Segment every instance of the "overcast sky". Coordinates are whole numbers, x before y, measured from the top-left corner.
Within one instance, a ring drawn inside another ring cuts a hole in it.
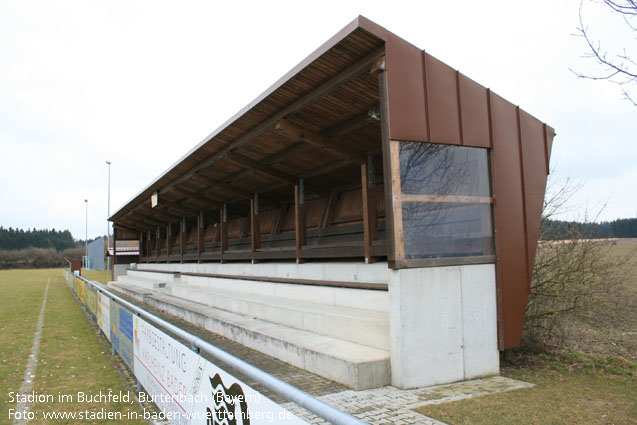
[[[637,152],[636,136],[637,109],[623,98],[615,85],[576,78],[569,68],[593,72],[593,63],[580,58],[587,51],[582,39],[572,35],[578,24],[579,0],[505,1],[412,1],[232,2],[194,1],[10,1],[0,0],[0,224],[6,227],[70,229],[75,237],[85,238],[85,198],[88,202],[88,236],[93,237],[106,233],[107,201],[107,160],[112,161],[111,208],[112,214],[202,139],[249,102],[359,14],[369,18],[509,100],[557,130],[551,161],[555,180],[571,179],[584,185],[573,201],[580,208],[564,218],[581,217],[586,206],[592,210],[607,202],[600,219],[609,220],[637,216]],[[623,22],[586,3],[583,14],[594,36],[619,45],[630,36],[620,31]]]

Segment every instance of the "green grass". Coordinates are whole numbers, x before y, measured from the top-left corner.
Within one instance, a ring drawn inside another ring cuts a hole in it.
[[[8,408],[15,407],[7,401],[7,392],[19,390],[31,345],[47,277],[51,278],[33,390],[41,394],[73,394],[73,402],[36,403],[30,409],[40,416],[30,423],[36,424],[47,423],[61,424],[66,423],[141,424],[145,421],[114,420],[90,421],[67,420],[45,421],[41,412],[50,410],[76,412],[103,408],[108,411],[124,413],[129,410],[137,410],[137,405],[120,403],[79,403],[76,398],[78,391],[89,393],[127,391],[120,376],[113,366],[110,350],[104,348],[97,338],[95,329],[91,327],[64,280],[61,270],[26,270],[20,271],[0,272],[0,284],[3,291],[14,295],[0,298],[0,310],[7,321],[2,322],[5,327],[11,326],[11,333],[3,331],[0,335],[0,346],[2,350],[3,367],[0,373],[2,397],[3,401],[0,423],[8,423]],[[22,344],[22,348],[12,343],[14,338]],[[23,316],[27,316],[29,321],[22,326]]]
[[[82,269],[81,275],[89,280],[96,281],[105,284],[112,280],[111,277],[111,273],[107,271],[102,271]]]
[[[0,270],[0,335],[0,398],[2,402],[0,406],[0,423],[7,419],[9,405],[7,401],[8,392],[19,390],[25,371],[34,336],[46,284],[49,276],[61,276],[61,270],[46,269],[28,271],[18,270]]]
[[[450,424],[476,425],[481,424],[527,424],[531,425],[606,424],[637,424],[637,382],[634,375],[637,370],[637,364],[621,358],[605,356],[589,356],[576,352],[555,356],[541,356],[535,359],[533,365],[528,365],[523,368],[507,370],[504,375],[508,377],[536,384],[535,387],[450,403],[426,406],[416,410],[420,413]]]

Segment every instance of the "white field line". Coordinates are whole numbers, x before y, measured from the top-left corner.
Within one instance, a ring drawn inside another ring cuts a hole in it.
[[[48,279],[40,312],[37,326],[30,355],[21,387],[19,391],[20,394],[26,394],[31,393],[36,372],[38,354],[44,319],[44,315],[48,292],[50,281],[50,276]],[[23,412],[28,407],[25,402],[19,401],[15,407],[16,412]],[[13,422],[14,425],[23,424],[27,423],[27,418],[15,419]]]

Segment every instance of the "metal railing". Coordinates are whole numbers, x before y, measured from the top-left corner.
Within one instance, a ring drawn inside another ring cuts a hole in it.
[[[355,417],[332,406],[297,388],[271,375],[194,335],[118,296],[104,288],[100,285],[65,270],[73,277],[79,279],[95,288],[99,292],[133,311],[142,317],[188,342],[192,348],[206,353],[218,360],[228,365],[237,371],[254,380],[273,392],[291,401],[333,424],[340,425],[366,425],[366,423]]]

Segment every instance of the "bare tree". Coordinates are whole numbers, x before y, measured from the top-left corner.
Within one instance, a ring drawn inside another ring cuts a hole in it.
[[[628,38],[623,45],[608,47],[592,35],[584,20],[582,11],[584,2],[580,3],[579,14],[579,25],[576,35],[581,36],[587,44],[589,52],[584,57],[595,60],[602,68],[598,73],[591,74],[570,69],[580,78],[610,81],[618,85],[625,98],[637,107],[637,68],[637,64],[627,49],[637,48],[637,0],[600,0],[611,12],[620,15],[627,28],[634,36]]]

